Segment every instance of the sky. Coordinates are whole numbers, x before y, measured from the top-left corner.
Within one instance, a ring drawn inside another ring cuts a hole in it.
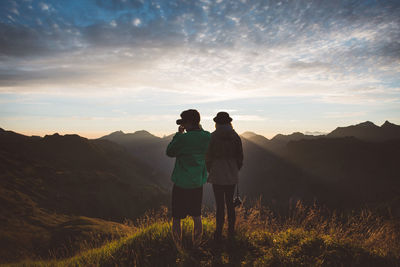
[[[279,133],[288,134],[294,132],[327,133],[339,126],[345,126],[367,121],[380,125],[386,120],[400,125],[400,1],[340,1],[304,0],[272,1],[250,0],[166,0],[64,0],[0,0],[0,128],[30,135],[61,134],[76,133],[89,138],[96,138],[118,130],[130,132],[144,129],[159,136],[171,134],[177,130],[175,121],[184,109],[195,108],[201,113],[203,128],[214,131],[213,118],[218,111],[228,111],[233,119],[233,125],[238,132],[253,131],[269,138]]]

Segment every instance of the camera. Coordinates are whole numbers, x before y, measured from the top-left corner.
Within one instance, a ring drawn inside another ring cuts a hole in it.
[[[238,196],[236,196],[233,202],[234,207],[238,207],[238,206],[242,205],[242,201],[240,197]]]
[[[177,125],[182,125],[183,121],[183,119],[177,119],[176,122]]]

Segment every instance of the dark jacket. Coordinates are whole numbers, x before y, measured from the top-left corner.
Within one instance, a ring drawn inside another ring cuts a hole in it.
[[[206,155],[206,166],[209,173],[208,182],[215,184],[225,185],[238,183],[238,173],[242,166],[243,162],[243,154],[242,143],[240,137],[233,129],[231,125],[227,124],[228,125],[220,125],[211,135],[211,140]]]

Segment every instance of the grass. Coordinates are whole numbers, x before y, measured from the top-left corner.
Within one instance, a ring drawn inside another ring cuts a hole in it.
[[[26,261],[14,264],[11,266],[239,266],[243,265],[256,266],[400,266],[400,238],[398,221],[383,218],[375,215],[369,211],[364,211],[348,215],[330,213],[316,207],[305,207],[300,203],[290,211],[290,215],[285,217],[278,216],[266,208],[257,203],[250,208],[240,207],[237,211],[237,235],[231,239],[224,238],[223,243],[217,243],[211,238],[215,228],[215,219],[212,213],[207,213],[203,220],[204,231],[202,245],[198,248],[193,248],[191,238],[193,224],[190,218],[183,220],[183,248],[178,250],[171,238],[171,224],[165,208],[158,212],[150,212],[135,223],[127,222],[127,226],[132,227],[132,234],[109,242],[99,247],[92,247],[88,246],[71,258],[42,261]]]

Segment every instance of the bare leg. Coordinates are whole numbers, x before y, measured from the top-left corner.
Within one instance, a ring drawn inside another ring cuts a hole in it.
[[[177,246],[180,246],[182,241],[181,226],[181,220],[177,218],[173,218],[172,226],[173,238],[174,241]]]
[[[201,216],[196,216],[198,217],[192,217],[193,219],[194,225],[193,238],[193,242],[194,246],[199,246],[201,242],[202,234],[202,223]]]

